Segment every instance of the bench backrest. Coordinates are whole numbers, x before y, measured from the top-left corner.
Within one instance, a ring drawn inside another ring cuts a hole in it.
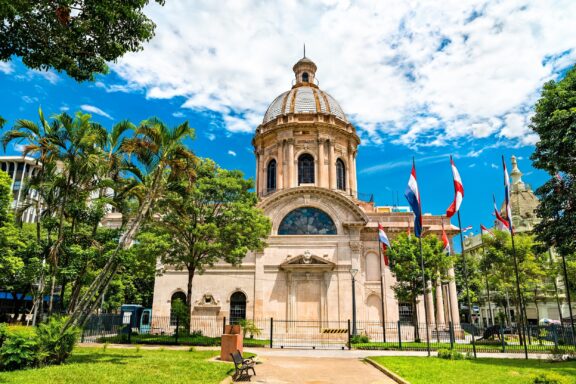
[[[243,359],[239,351],[237,351],[230,353],[230,354],[235,365],[242,365],[243,363]]]

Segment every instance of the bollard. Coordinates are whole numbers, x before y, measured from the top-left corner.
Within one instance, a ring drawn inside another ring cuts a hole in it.
[[[223,319],[223,323],[222,334],[225,334],[226,332],[226,318],[224,315]]]
[[[452,349],[454,349],[454,345],[455,339],[453,323],[450,320],[449,323],[449,329],[450,347]]]

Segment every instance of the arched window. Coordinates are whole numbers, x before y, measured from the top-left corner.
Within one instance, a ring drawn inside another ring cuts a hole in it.
[[[171,305],[170,312],[170,325],[176,326],[177,320],[178,315],[183,315],[181,312],[185,310],[186,304],[186,295],[183,291],[178,291],[173,294],[170,301]]]
[[[297,208],[286,215],[281,222],[278,231],[278,235],[336,235],[337,233],[335,224],[328,214],[316,208],[308,207],[301,208]]]
[[[246,297],[244,293],[237,291],[232,294],[230,300],[230,324],[238,324],[240,320],[246,319]]]
[[[268,164],[267,169],[267,192],[271,192],[276,190],[276,160],[272,159]]]
[[[309,74],[306,72],[305,71],[302,75],[302,81],[305,82],[309,82]]]
[[[298,159],[298,183],[300,184],[315,183],[314,172],[314,158],[309,154],[302,154]]]
[[[344,163],[341,159],[337,159],[336,163],[337,185],[337,189],[341,190],[345,190],[346,188],[346,172]]]

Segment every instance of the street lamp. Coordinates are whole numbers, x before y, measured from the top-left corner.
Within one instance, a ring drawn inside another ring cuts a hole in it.
[[[355,336],[357,335],[356,318],[356,305],[355,284],[355,277],[359,269],[351,268],[350,273],[352,277],[352,335]]]

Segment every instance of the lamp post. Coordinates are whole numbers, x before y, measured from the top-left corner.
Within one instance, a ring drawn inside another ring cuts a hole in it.
[[[352,279],[352,335],[355,336],[357,335],[356,318],[356,305],[355,284],[355,277],[358,271],[358,269],[352,268],[351,267],[350,272]]]

